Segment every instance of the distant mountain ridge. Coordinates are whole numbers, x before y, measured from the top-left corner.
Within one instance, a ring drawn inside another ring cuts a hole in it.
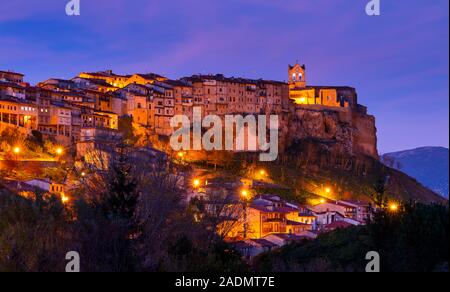
[[[399,170],[414,178],[422,184],[430,189],[446,198],[449,198],[449,149],[442,147],[423,147],[415,149],[397,152],[389,153],[382,155],[381,160],[385,165]]]

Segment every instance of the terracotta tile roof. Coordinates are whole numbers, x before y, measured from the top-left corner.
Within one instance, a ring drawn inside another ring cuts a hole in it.
[[[237,249],[243,250],[244,249],[249,249],[253,248],[253,244],[252,246],[251,244],[244,241],[236,241],[238,242],[233,242],[232,245]]]
[[[307,239],[311,239],[308,237],[300,235],[290,234],[278,233],[280,234],[270,234],[272,235],[287,241],[301,241]]]
[[[304,217],[309,217],[314,218],[317,216],[312,215],[314,214],[304,213],[300,212],[299,215],[299,216]]]
[[[163,82],[164,83],[168,84],[172,86],[187,87],[192,87],[192,84],[189,82],[188,82],[181,80],[170,80],[170,79]]]
[[[13,75],[26,76],[23,74],[11,71],[4,71],[0,70],[0,73],[13,74]]]
[[[122,89],[127,89],[127,88],[132,86],[135,87],[136,87],[147,90],[151,90],[153,89],[145,85],[135,83],[131,83],[129,84]]]
[[[248,241],[252,241],[263,247],[268,247],[270,248],[277,247],[277,245],[267,240],[263,239],[252,239]]]
[[[128,78],[132,76],[130,75],[119,75],[112,72],[82,72],[85,74],[93,76],[104,77],[115,77]]]
[[[153,80],[161,78],[166,78],[166,77],[153,73],[147,73],[143,74],[136,74],[136,75],[141,77],[147,80]]]
[[[357,90],[353,87],[347,86],[306,86],[306,89],[313,89],[317,90],[326,89],[346,90],[350,90],[354,91]]]
[[[192,82],[201,82],[209,80],[214,80],[219,82],[236,83],[241,84],[256,85],[267,84],[286,85],[286,83],[279,81],[268,80],[258,79],[252,79],[240,77],[226,77],[222,74],[208,75],[204,75],[201,74],[197,75],[193,75],[189,77],[185,77],[181,79],[189,80]]]
[[[307,224],[299,222],[288,220],[286,221],[287,225],[298,226],[309,226],[311,225]]]
[[[116,87],[108,83],[105,80],[101,79],[89,78],[77,77],[73,78],[76,79],[82,79],[92,83],[96,85],[108,87]]]
[[[298,210],[288,207],[285,206],[279,207],[269,205],[265,205],[251,204],[250,207],[254,209],[258,210],[262,212],[269,213],[286,213],[297,212]]]
[[[352,224],[344,221],[336,221],[332,223],[325,226],[324,229],[328,231],[334,230],[337,229],[342,229],[347,228],[353,226]]]
[[[300,66],[298,63],[294,65],[289,65],[289,69],[292,70],[295,66],[299,65],[300,67],[305,70],[306,69],[306,65],[305,64],[301,65]]]
[[[0,87],[11,87],[19,89],[23,89],[23,90],[26,88],[20,85],[15,83],[9,82],[0,81]]]
[[[341,203],[345,205],[346,204],[350,206],[351,206],[355,205],[353,206],[365,207],[369,206],[369,203],[355,200],[347,200],[343,201],[339,201],[338,203]]]
[[[38,106],[34,103],[30,101],[26,100],[18,99],[12,96],[5,96],[7,97],[0,98],[0,103],[1,101],[14,103],[26,105],[37,107]]]

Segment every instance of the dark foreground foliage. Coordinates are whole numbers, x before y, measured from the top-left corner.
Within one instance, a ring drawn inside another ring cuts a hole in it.
[[[67,262],[65,258],[67,252],[74,251],[80,253],[81,272],[121,272],[144,271],[181,272],[216,272],[247,271],[247,265],[242,261],[240,256],[207,226],[194,220],[194,216],[183,204],[185,195],[178,176],[166,161],[155,159],[151,161],[131,153],[126,148],[118,147],[118,151],[108,158],[108,168],[93,167],[89,170],[90,176],[82,180],[77,200],[68,206],[63,206],[58,198],[48,195],[40,195],[27,199],[8,191],[0,186],[0,272],[63,272]],[[96,165],[103,165],[101,160]]]

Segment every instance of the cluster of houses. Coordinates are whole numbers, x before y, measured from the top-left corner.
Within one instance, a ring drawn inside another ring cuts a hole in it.
[[[24,74],[7,71],[0,71],[0,130],[5,128],[12,127],[22,132],[29,133],[33,131],[38,131],[46,138],[51,138],[62,145],[71,145],[80,140],[86,129],[98,128],[117,132],[119,115],[113,111],[111,97],[100,93],[101,88],[92,84],[88,86],[82,85],[75,80],[66,80],[50,79],[34,86],[24,82]]]
[[[206,212],[214,215],[222,222],[217,228],[219,234],[225,237],[230,242],[246,257],[251,258],[261,253],[281,247],[292,242],[315,239],[320,234],[342,228],[367,224],[373,213],[373,207],[369,202],[344,200],[332,200],[323,197],[319,200],[313,200],[314,204],[303,205],[283,200],[278,194],[257,194],[262,190],[269,188],[274,190],[283,188],[280,186],[266,183],[258,180],[242,179],[238,182],[231,181],[227,182],[217,182],[212,178],[208,183],[193,195],[203,199],[206,205]]]
[[[65,145],[79,142],[91,132],[93,128],[113,132],[117,130],[120,118],[126,116],[131,117],[133,122],[149,129],[157,135],[170,136],[174,130],[170,124],[170,119],[175,115],[186,115],[191,121],[194,107],[200,108],[203,116],[211,114],[222,116],[229,114],[281,114],[281,124],[291,105],[317,105],[333,107],[358,107],[355,89],[348,87],[328,87],[306,86],[306,67],[297,64],[288,68],[289,77],[287,83],[262,79],[256,80],[242,78],[226,77],[222,75],[195,75],[175,80],[153,73],[146,74],[118,75],[109,70],[101,72],[84,72],[69,80],[54,78],[48,79],[33,86],[23,80],[25,75],[9,71],[0,71],[0,130],[8,125],[17,127],[24,131],[38,130],[46,137],[52,137],[59,143]]]
[[[321,233],[332,231],[339,228],[346,228],[352,226],[364,225],[371,215],[371,207],[368,203],[353,201],[337,201],[327,200],[314,206],[304,206],[297,204],[286,202],[276,195],[262,195],[254,198],[246,209],[246,218],[243,223],[238,225],[229,235],[237,248],[246,257],[253,257],[263,252],[269,251],[283,246],[292,242],[315,239]],[[248,229],[245,231],[246,237],[242,238],[243,229]]]

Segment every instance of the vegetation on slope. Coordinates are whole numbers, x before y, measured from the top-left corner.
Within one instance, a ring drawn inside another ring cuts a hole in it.
[[[264,163],[259,162],[258,155],[254,154],[242,153],[233,155],[226,152],[215,152],[213,156],[206,153],[198,153],[194,155],[197,165],[219,171],[223,174],[248,177],[252,178],[259,169],[265,169],[271,178],[267,181],[291,189],[288,191],[273,190],[288,199],[303,203],[313,200],[319,196],[337,200],[359,200],[368,202],[373,201],[379,183],[383,180],[385,193],[388,199],[407,202],[412,201],[427,203],[446,203],[446,200],[423,186],[414,179],[396,170],[387,167],[375,159],[365,156],[331,152],[321,144],[315,141],[303,141],[292,146],[286,153],[280,154],[276,161]],[[333,191],[329,193],[325,189],[330,189]]]
[[[53,159],[55,155],[56,143],[50,140],[44,140],[42,134],[37,131],[33,131],[31,135],[26,135],[10,128],[5,128],[0,134],[0,159],[2,158],[6,160],[29,159]],[[13,149],[18,148],[20,149],[20,153],[15,153]]]

